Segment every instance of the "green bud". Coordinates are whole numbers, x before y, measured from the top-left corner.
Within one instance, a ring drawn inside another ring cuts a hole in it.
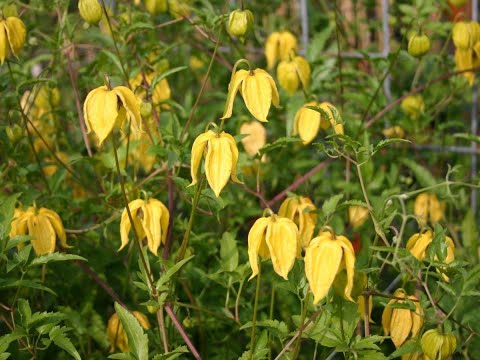
[[[238,37],[242,39],[251,28],[253,26],[254,18],[252,12],[249,10],[233,10],[230,14],[227,27],[227,31],[230,35]]]
[[[86,22],[92,25],[97,25],[101,19],[103,14],[101,5],[99,4],[98,0],[79,0],[78,6],[80,15]]]
[[[429,51],[430,47],[430,39],[424,34],[413,34],[409,39],[408,46],[408,50],[409,54],[415,57],[421,57],[427,53]]]

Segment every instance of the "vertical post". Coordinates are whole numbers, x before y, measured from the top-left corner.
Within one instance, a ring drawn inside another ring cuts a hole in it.
[[[382,55],[386,60],[390,52],[390,40],[389,17],[389,0],[382,0],[382,21],[383,43],[383,48]],[[388,74],[384,82],[384,92],[388,102],[391,102],[391,76],[392,75]]]
[[[475,84],[472,90],[472,98],[471,121],[471,131],[472,135],[476,136],[478,131],[478,86],[479,85]],[[475,142],[472,142],[471,146],[473,151],[472,150],[471,165],[471,175],[472,179],[477,175],[478,167],[478,159],[475,151],[477,146]],[[476,189],[472,189],[471,198],[471,206],[474,216],[476,216],[477,208],[477,197],[478,193]],[[472,21],[478,21],[478,0],[472,0]]]
[[[307,0],[300,0],[299,6],[300,6],[301,27],[302,33],[301,37],[303,50],[303,54],[305,57],[306,53],[309,40],[308,21],[308,17]]]

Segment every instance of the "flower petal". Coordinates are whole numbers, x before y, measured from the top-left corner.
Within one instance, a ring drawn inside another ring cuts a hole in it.
[[[272,100],[272,87],[268,78],[269,75],[260,69],[256,69],[253,76],[248,75],[243,82],[242,87],[242,94],[246,107],[255,118],[260,121],[267,122],[267,118]]]
[[[31,215],[27,221],[28,230],[29,234],[32,238],[31,243],[37,255],[52,254],[55,250],[55,237],[56,239],[55,231],[50,221],[46,216],[42,215]]]
[[[128,88],[124,86],[118,86],[112,89],[119,98],[122,104],[127,112],[127,116],[132,123],[133,128],[137,131],[142,131],[142,123],[140,111],[140,99]]]
[[[120,225],[121,245],[117,251],[121,250],[128,244],[129,240],[128,236],[131,229],[131,222],[128,215],[127,209],[125,208],[122,213]],[[132,200],[128,205],[135,224],[135,229],[139,229],[142,227],[140,223],[139,219],[136,218],[137,212],[144,204],[144,200],[140,199]]]
[[[20,51],[25,43],[26,33],[26,28],[22,20],[16,17],[12,16],[5,19],[5,27],[8,41],[10,46],[10,50],[12,51],[13,55],[17,56]]]
[[[243,184],[243,182],[238,179],[237,174],[238,153],[238,149],[234,137],[228,133],[222,132],[223,133],[219,136],[226,138],[229,144],[230,149],[232,156],[232,162],[231,177],[232,181],[233,181],[239,184]]]
[[[61,219],[59,215],[55,212],[49,209],[45,208],[41,208],[39,211],[39,215],[43,215],[47,217],[52,225],[59,239],[62,246],[62,247],[66,248],[70,248],[66,242],[66,235],[64,227]]]
[[[188,186],[194,186],[197,182],[197,175],[198,171],[204,151],[206,145],[208,141],[216,136],[212,130],[210,130],[198,136],[195,140],[192,146],[191,155],[191,171],[192,183]]]
[[[228,139],[224,137],[213,137],[208,143],[207,153],[205,157],[205,172],[208,183],[218,198],[220,193],[227,183],[232,173],[233,157]]]
[[[344,236],[337,236],[337,241],[343,249],[343,260],[344,260],[347,273],[347,284],[344,291],[345,297],[351,301],[354,301],[351,296],[351,292],[353,288],[354,273],[355,261],[355,254],[352,243]]]
[[[271,222],[267,229],[266,238],[266,242],[269,249],[273,267],[275,272],[286,280],[288,280],[288,274],[293,266],[297,255],[298,241],[298,229],[294,222],[288,218],[278,217]]]
[[[249,75],[248,71],[241,69],[236,72],[232,77],[228,87],[228,91],[226,103],[223,115],[221,119],[229,118],[232,116],[233,106],[234,100],[237,92],[241,84]]]
[[[267,227],[270,223],[270,218],[263,217],[256,220],[254,224],[251,228],[248,235],[248,253],[250,265],[252,270],[252,274],[249,280],[253,278],[257,275],[259,271],[258,264],[258,255],[263,259],[268,258],[269,254],[266,245],[266,231]]]

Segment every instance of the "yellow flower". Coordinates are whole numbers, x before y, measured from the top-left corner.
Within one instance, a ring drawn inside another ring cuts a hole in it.
[[[367,208],[363,206],[350,206],[348,209],[348,214],[349,224],[355,229],[363,225],[368,218],[369,214],[369,212]]]
[[[452,37],[455,47],[459,49],[465,50],[470,49],[473,45],[472,28],[469,22],[459,21],[453,26],[452,33]]]
[[[455,56],[454,57],[457,71],[461,71],[474,68],[474,64],[473,51],[470,49],[462,49],[458,48],[455,52]],[[475,73],[470,71],[468,72],[464,72],[463,75],[467,80],[470,86],[472,86],[474,82],[475,78]]]
[[[240,90],[247,108],[254,117],[260,121],[267,122],[267,118],[272,102],[275,107],[279,107],[279,97],[277,88],[273,79],[265,70],[256,68],[254,71],[240,70],[236,71],[232,76],[228,89],[227,101],[222,119],[230,118],[232,116],[233,104],[237,91]]]
[[[388,306],[395,304],[402,304],[406,302],[403,300],[393,299],[389,301],[382,314],[382,324],[384,331],[387,336],[390,335],[394,345],[398,348],[406,341],[409,336],[414,337],[418,335],[423,325],[423,310],[416,296],[407,296],[406,292],[402,289],[397,289],[392,296],[399,298],[414,300],[416,310],[414,311],[402,308],[393,308]]]
[[[168,0],[168,9],[171,15],[175,18],[181,18],[188,17],[190,14],[190,7],[189,5],[190,1],[188,0]]]
[[[301,84],[304,90],[308,87],[310,81],[311,69],[309,64],[306,59],[300,56],[296,56],[292,59],[284,60],[280,62],[277,68],[277,76],[280,86],[286,90],[291,97]]]
[[[401,138],[401,139],[405,138],[405,132],[403,128],[397,125],[392,127],[386,128],[382,131],[383,135],[388,138]]]
[[[79,0],[78,5],[80,16],[87,22],[92,25],[97,25],[101,19],[103,14],[102,8],[98,0]]]
[[[147,200],[137,199],[132,201],[128,204],[135,226],[135,230],[140,240],[146,237],[149,250],[156,255],[158,254],[158,249],[161,243],[165,243],[168,229],[170,214],[166,206],[159,200],[152,198]],[[131,229],[131,223],[126,207],[122,213],[120,225],[121,245],[118,251],[122,250],[129,243],[129,233]]]
[[[328,293],[337,274],[345,267],[347,274],[347,279],[344,291],[344,296],[352,302],[351,293],[353,286],[355,258],[354,250],[350,241],[345,236],[337,236],[328,231],[324,231],[312,240],[306,249],[305,258],[305,271],[307,279],[314,296],[314,304],[316,304],[325,297]]]
[[[248,233],[248,252],[250,265],[252,270],[252,274],[249,280],[255,277],[259,273],[258,260],[259,255],[262,260],[271,258],[274,270],[279,275],[287,280],[289,272],[292,268],[299,250],[298,228],[292,220],[272,214],[271,216],[258,218]]]
[[[205,162],[205,172],[208,183],[215,194],[218,197],[230,178],[235,182],[240,184],[242,183],[237,177],[238,149],[234,138],[229,134],[224,132],[217,134],[211,130],[210,130],[198,136],[195,140],[192,146],[191,157],[191,171],[192,183],[188,186],[194,186],[197,182],[197,173],[206,147]]]
[[[33,207],[29,207],[25,212],[20,209],[16,209],[12,223],[10,234],[10,238],[19,235],[29,235],[32,237],[31,242],[34,250],[37,255],[52,254],[55,250],[56,240],[57,236],[63,248],[69,248],[66,242],[66,235],[61,218],[57,213],[49,209],[43,207],[38,210]]]
[[[337,119],[341,120],[339,112],[333,105],[328,102],[319,103],[314,101],[305,104],[297,112],[294,119],[293,132],[294,135],[299,135],[305,145],[311,143],[317,135],[320,129],[327,129],[332,125],[336,134],[344,134],[343,124],[334,120]],[[321,109],[324,113],[314,110],[308,108],[308,106],[317,107]],[[328,115],[327,119],[324,114]],[[336,117],[334,115],[335,112]]]
[[[92,131],[97,135],[100,146],[116,126],[120,129],[125,119],[131,120],[132,127],[138,131],[141,131],[140,101],[129,88],[122,86],[117,86],[110,90],[105,86],[101,86],[91,91],[90,91],[85,100],[84,105],[84,116],[88,132]]]
[[[432,224],[441,221],[444,217],[445,203],[439,201],[435,193],[424,192],[424,193],[419,194],[415,200],[414,209],[414,213],[418,221],[421,225],[425,225],[429,220]]]
[[[410,118],[414,120],[418,118],[421,113],[423,113],[425,106],[422,95],[411,95],[403,99],[400,105],[402,109]]]
[[[433,360],[444,360],[448,358],[455,352],[456,348],[456,338],[452,333],[446,334],[442,334],[436,329],[430,329],[424,333],[421,340],[421,344],[422,350],[425,354],[429,358]]]
[[[159,13],[163,13],[167,11],[168,9],[168,1],[166,0],[145,0],[145,6],[147,10],[150,14],[155,15]]]
[[[282,32],[274,32],[270,34],[266,41],[265,50],[265,54],[267,61],[267,65],[268,69],[272,69],[278,60],[287,60],[291,51],[297,51],[297,41],[294,35],[288,31],[284,31]]]
[[[5,59],[9,56],[10,52],[17,57],[25,42],[26,34],[26,29],[24,23],[18,17],[10,16],[5,19],[0,20],[0,63],[3,64]]]
[[[311,239],[312,239],[314,230],[317,223],[317,217],[315,213],[316,207],[308,197],[297,196],[299,197],[289,197],[284,200],[279,209],[278,215],[284,217],[288,218],[295,222],[299,229],[300,245],[303,249],[307,247]]]
[[[408,50],[409,54],[415,57],[421,57],[427,53],[429,51],[430,47],[430,39],[424,34],[413,34],[409,39],[408,46]]]
[[[238,37],[243,41],[243,38],[252,26],[254,21],[253,13],[249,10],[240,10],[236,9],[230,13],[228,22],[227,27],[227,31],[230,35]]]
[[[266,143],[266,130],[264,126],[260,123],[256,121],[253,121],[248,123],[243,123],[240,128],[240,134],[248,135],[241,140],[246,152],[249,156],[255,156],[258,152]]]
[[[115,352],[116,349],[118,349],[122,352],[129,352],[128,339],[127,335],[116,313],[115,313],[108,319],[107,332],[107,337],[110,343],[110,352]],[[132,314],[137,320],[142,327],[146,330],[150,329],[150,324],[147,317],[143,314],[137,311],[133,311]]]

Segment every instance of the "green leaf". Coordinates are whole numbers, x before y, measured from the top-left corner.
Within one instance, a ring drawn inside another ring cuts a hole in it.
[[[134,22],[133,24],[128,27],[125,31],[125,37],[129,36],[129,35],[138,31],[149,30],[154,30],[155,28],[152,24],[143,22]]]
[[[30,306],[28,300],[24,299],[19,299],[17,303],[17,305],[21,318],[22,325],[26,328],[28,328],[28,324],[30,323],[32,314]]]
[[[266,358],[268,354],[269,350],[268,345],[268,331],[262,331],[257,338],[253,351],[253,359],[258,360],[262,360]],[[250,350],[246,350],[239,359],[240,360],[247,360],[252,359]]]
[[[49,333],[49,337],[54,343],[56,345],[64,350],[72,356],[75,360],[82,360],[78,352],[70,340],[65,334],[69,329],[65,327],[55,326]]]
[[[123,68],[120,61],[117,56],[113,53],[105,49],[102,49],[101,52],[105,54],[112,62],[117,68],[119,73],[122,74],[123,72]]]
[[[225,232],[222,237],[220,241],[220,254],[222,269],[229,272],[233,271],[237,268],[239,260],[239,255],[237,246],[236,241],[231,233]]]
[[[437,284],[445,291],[454,297],[458,296],[457,295],[456,292],[453,287],[441,281],[437,281]]]
[[[284,322],[276,320],[263,320],[261,321],[257,321],[256,324],[257,327],[263,327],[274,333],[279,337],[281,338],[287,336],[289,332],[287,326]],[[252,327],[252,323],[253,322],[249,321],[240,328],[240,330],[250,329]]]
[[[27,280],[5,279],[0,279],[0,289],[14,288],[18,288],[23,287],[29,288],[46,291],[56,296],[55,292],[49,288],[38,283],[32,280]]]
[[[31,240],[31,236],[29,235],[16,235],[18,236],[14,236],[12,239],[8,239],[5,250],[7,251],[17,246],[30,240]]]
[[[463,245],[473,250],[474,255],[477,249],[478,239],[478,230],[472,208],[469,208],[462,222],[462,227],[461,225],[462,233]]]
[[[46,264],[51,262],[66,261],[73,260],[88,261],[88,260],[80,256],[72,254],[68,254],[56,252],[55,253],[43,255],[36,258],[31,262],[30,266],[41,265]]]
[[[400,161],[411,170],[422,187],[427,187],[431,186],[436,185],[436,181],[430,171],[416,162],[412,160],[405,158],[404,158]]]
[[[181,354],[189,353],[188,347],[184,346],[180,346],[175,349],[167,353],[163,354],[158,354],[151,360],[173,360],[178,358],[183,355]]]
[[[457,138],[480,144],[480,136],[476,136],[468,133],[457,133],[459,134],[454,134],[454,137]]]
[[[299,141],[301,140],[297,137],[283,137],[279,138],[275,141],[266,145],[259,150],[259,154],[257,156],[261,157],[262,155],[267,153],[284,147],[291,143],[301,142]]]
[[[189,67],[187,66],[179,66],[181,67],[176,67],[172,69],[170,69],[156,76],[155,76],[150,85],[151,90],[152,89],[155,89],[155,86],[162,80],[173,74],[187,69]]]
[[[410,340],[406,342],[399,348],[391,354],[390,354],[388,358],[392,359],[408,354],[412,354],[416,352],[421,350],[420,344],[414,340]]]
[[[188,262],[195,256],[193,255],[183,260],[182,260],[174,265],[165,272],[160,278],[157,282],[157,288],[159,288],[168,282],[174,274],[175,274]]]
[[[0,239],[6,238],[10,231],[12,218],[13,218],[16,201],[20,194],[14,194],[0,199]],[[2,245],[2,249],[4,248]]]
[[[327,217],[334,213],[340,200],[343,198],[343,194],[338,194],[331,197],[324,202],[322,206],[322,211],[326,218]]]
[[[137,360],[148,360],[148,336],[144,333],[143,329],[135,317],[127,310],[117,303],[115,303],[115,310],[118,315],[124,329],[127,335],[130,352],[134,355]]]

